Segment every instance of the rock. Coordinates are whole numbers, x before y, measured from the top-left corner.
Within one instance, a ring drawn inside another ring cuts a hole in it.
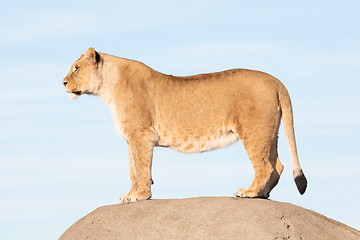
[[[131,239],[197,239],[287,239],[348,239],[360,240],[360,232],[339,222],[335,221],[315,212],[287,203],[261,199],[248,199],[224,197],[201,197],[202,198],[154,200],[141,201],[136,203],[120,204],[100,207],[75,223],[61,236],[59,240],[80,240],[85,239],[90,240]]]

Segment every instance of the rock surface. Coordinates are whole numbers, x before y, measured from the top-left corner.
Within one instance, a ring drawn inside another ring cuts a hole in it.
[[[136,239],[217,239],[310,239],[335,239],[360,240],[360,232],[343,224],[312,211],[287,203],[261,199],[247,199],[224,197],[205,197],[201,198],[156,200],[141,201],[136,203],[120,204],[100,207],[75,223],[61,236],[59,240],[80,240],[84,239],[95,240],[125,239],[129,240]]]

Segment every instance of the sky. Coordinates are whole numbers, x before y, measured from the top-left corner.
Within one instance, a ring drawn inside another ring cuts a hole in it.
[[[265,71],[280,79],[288,89],[293,103],[297,144],[300,163],[308,180],[308,189],[302,197],[293,182],[289,154],[281,125],[279,139],[279,158],[286,167],[278,184],[271,193],[270,199],[294,204],[315,211],[360,230],[360,159],[359,155],[360,113],[359,75],[360,65],[360,28],[359,1],[296,1],[290,0],[260,1],[187,1],[66,1],[47,1],[9,1],[2,3],[0,18],[0,84],[0,239],[56,239],[77,220],[103,205],[118,204],[120,197],[130,189],[128,154],[126,141],[116,135],[109,109],[99,98],[85,95],[74,101],[70,100],[61,83],[74,61],[90,47],[94,47],[97,51],[140,61],[161,72],[180,76],[219,71],[234,68],[245,68]],[[242,145],[238,142],[232,146],[207,153],[190,155],[163,148],[156,148],[154,152],[152,193],[154,199],[208,196],[232,196],[237,188],[248,188],[253,178],[253,169]]]

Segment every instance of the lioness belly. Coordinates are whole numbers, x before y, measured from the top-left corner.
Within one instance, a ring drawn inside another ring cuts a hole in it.
[[[168,147],[177,151],[187,153],[195,153],[204,152],[219,148],[228,146],[236,142],[238,138],[236,134],[230,130],[228,131],[223,131],[216,134],[195,135],[181,136],[160,136],[159,146]]]

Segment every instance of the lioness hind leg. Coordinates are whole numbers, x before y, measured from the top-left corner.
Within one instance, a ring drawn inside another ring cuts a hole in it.
[[[252,183],[247,190],[239,189],[235,192],[235,196],[239,197],[260,198],[268,198],[271,190],[276,186],[279,180],[283,167],[281,163],[278,158],[277,151],[277,136],[272,139],[248,139],[243,142],[245,148],[247,152],[253,166],[254,172],[254,178]]]
[[[267,189],[269,196],[270,191],[276,186],[280,178],[282,172],[284,168],[278,157],[277,146],[277,138],[273,140],[276,142],[272,145],[270,154],[269,159],[272,166],[275,171],[272,174],[269,181]]]

